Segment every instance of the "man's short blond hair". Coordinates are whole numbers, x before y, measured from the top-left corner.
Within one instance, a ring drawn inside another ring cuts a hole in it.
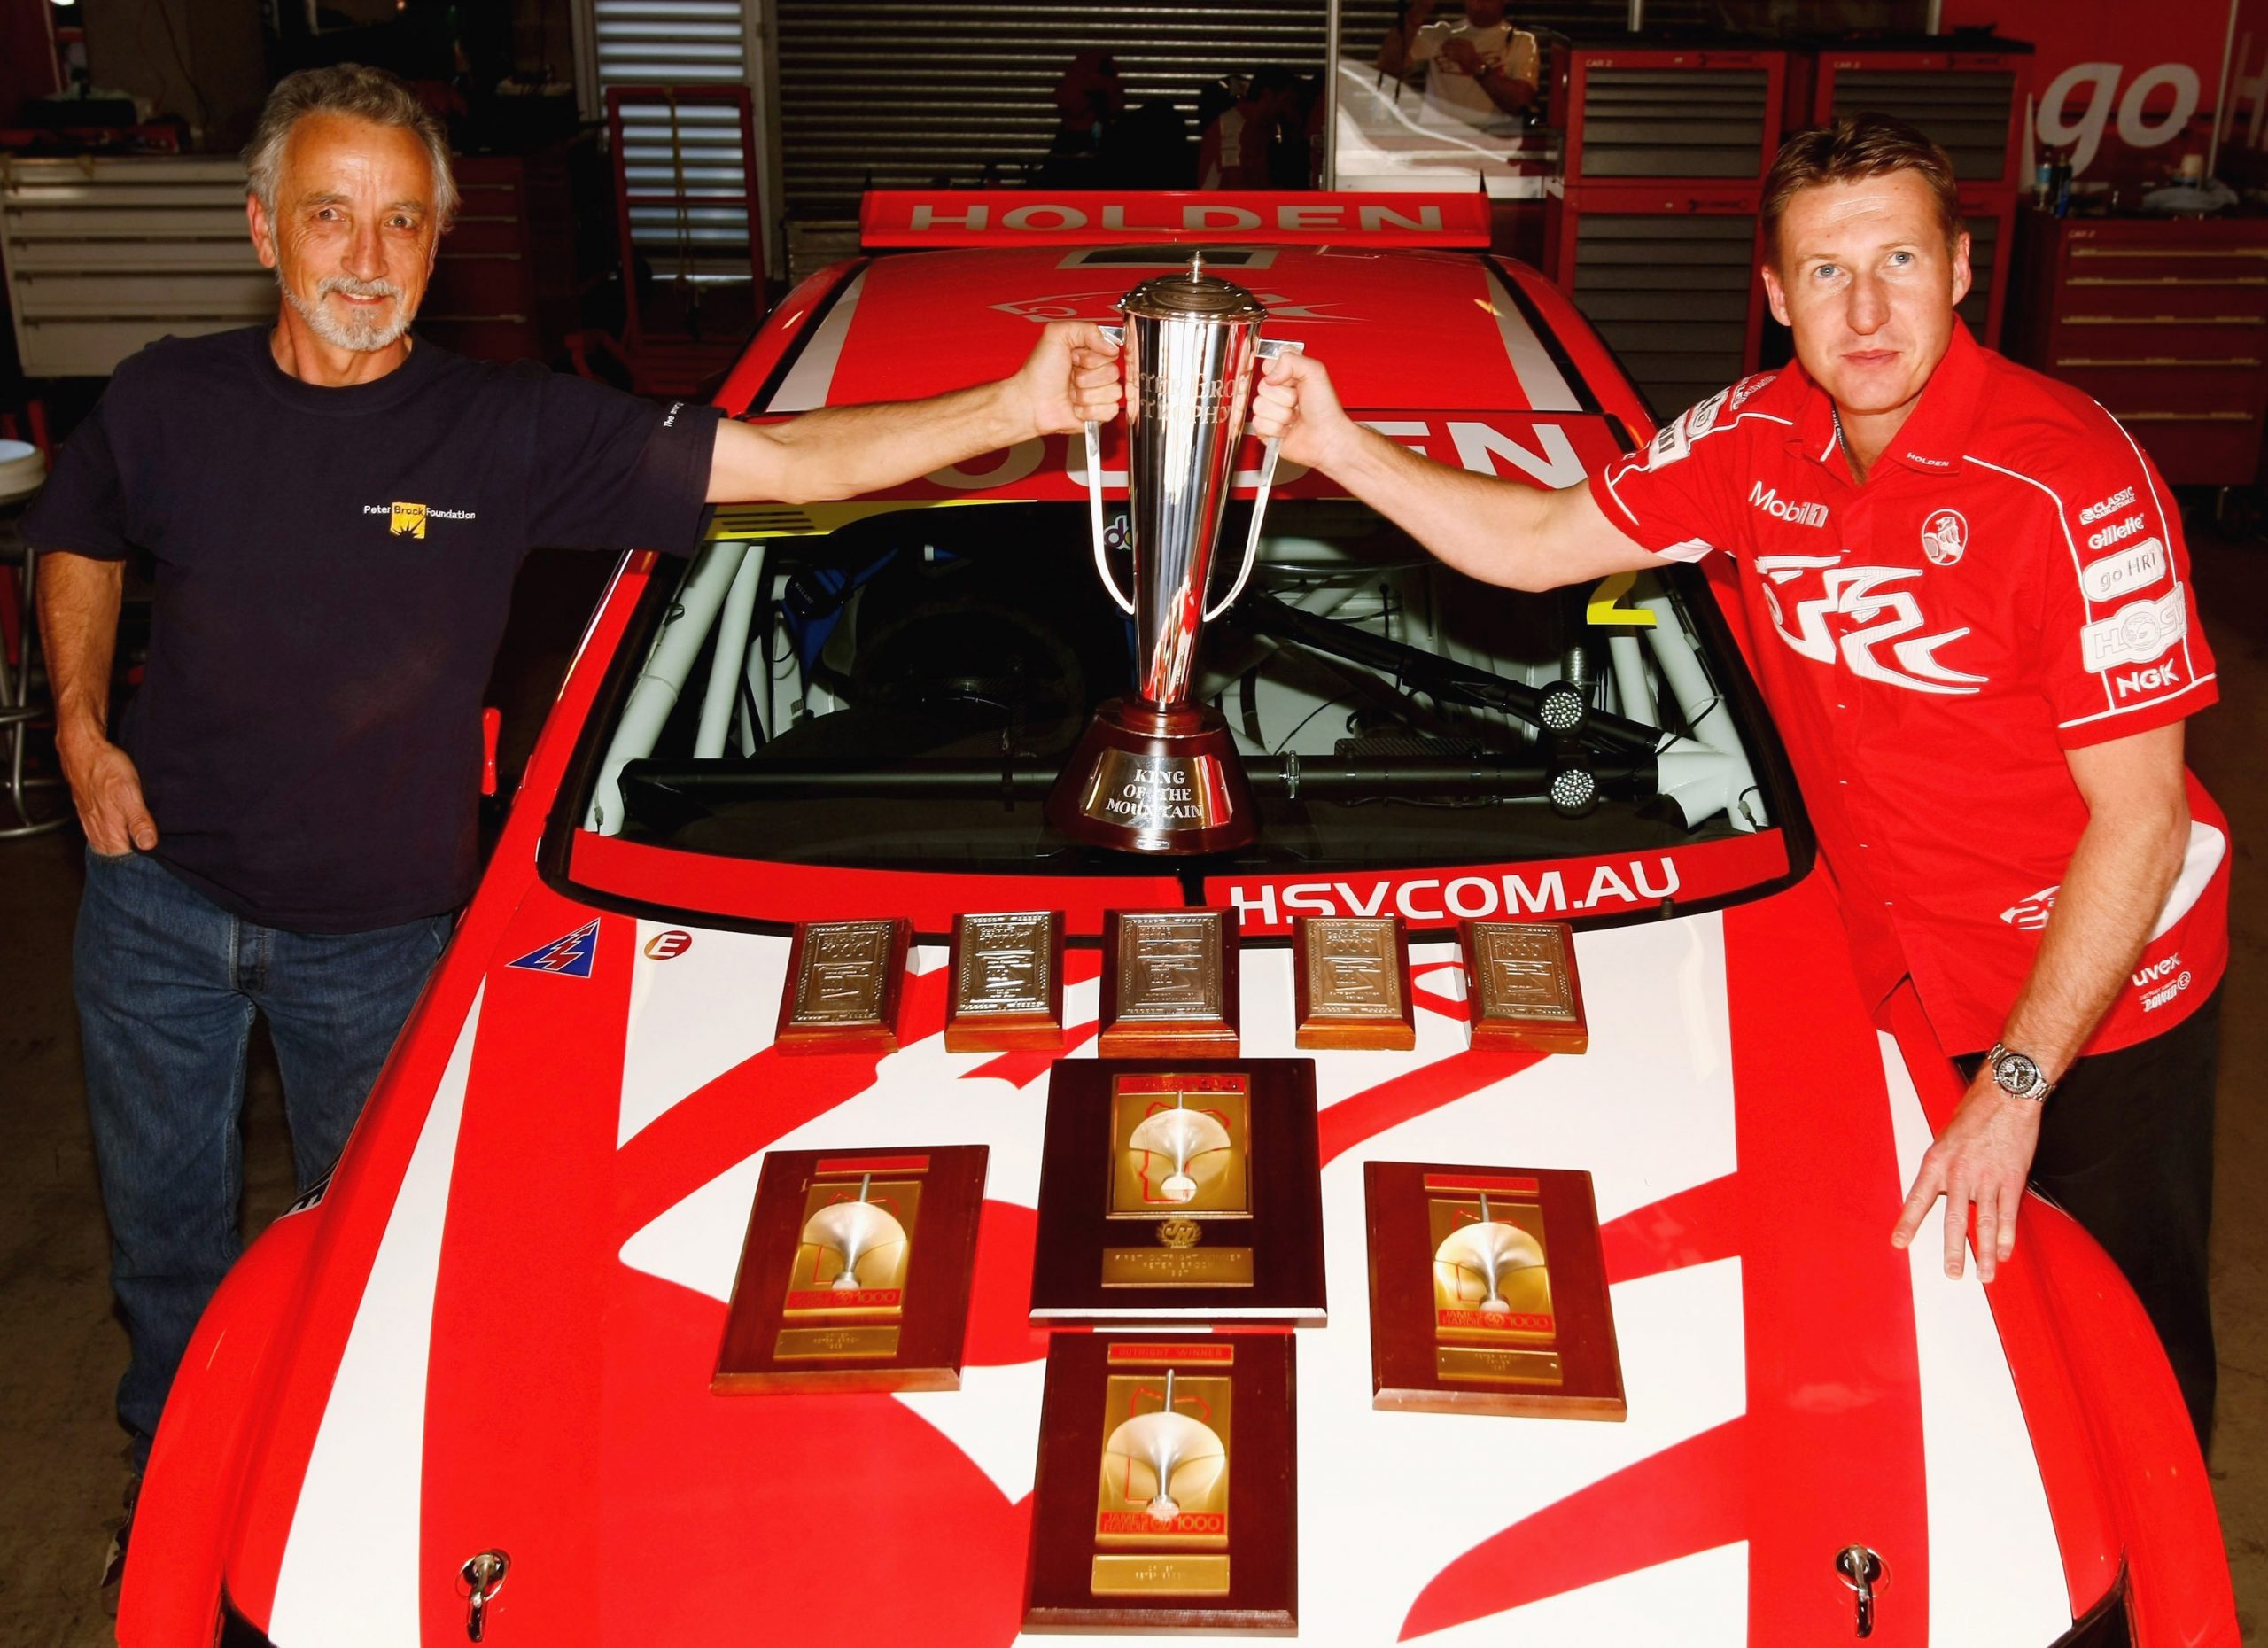
[[[300,119],[317,113],[336,114],[411,131],[424,145],[431,163],[434,198],[430,204],[440,226],[447,228],[458,202],[447,136],[439,122],[400,80],[385,71],[353,64],[295,71],[278,82],[267,98],[253,135],[244,153],[249,194],[258,198],[272,222],[276,215],[276,192],[288,137]]]
[[[1830,125],[1800,131],[1786,140],[1764,180],[1760,212],[1767,262],[1777,268],[1779,224],[1794,196],[1808,187],[1855,182],[1901,171],[1913,171],[1928,185],[1935,198],[1949,252],[1963,231],[1958,189],[1951,159],[1936,143],[1913,125],[1888,114],[1863,113],[1839,118]]]

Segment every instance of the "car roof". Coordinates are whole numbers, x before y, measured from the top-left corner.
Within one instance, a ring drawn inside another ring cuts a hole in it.
[[[1595,404],[1552,344],[1536,310],[1488,260],[1468,253],[1324,246],[1227,245],[1204,248],[1208,269],[1250,288],[1270,308],[1267,336],[1300,341],[1329,366],[1344,403],[1376,414],[1404,410],[1589,411]],[[881,257],[863,264],[841,283],[757,412],[775,413],[927,396],[1006,375],[1024,360],[1043,322],[1069,318],[1115,323],[1119,299],[1139,281],[1187,267],[1188,248],[1168,245],[1052,246],[923,252]]]

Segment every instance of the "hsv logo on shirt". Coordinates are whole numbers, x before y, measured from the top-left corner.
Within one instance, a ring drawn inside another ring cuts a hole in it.
[[[1913,583],[1922,576],[1917,569],[1844,565],[1839,556],[1762,556],[1751,562],[1756,573],[1766,580],[1761,593],[1778,634],[1798,654],[1827,665],[1837,662],[1862,678],[1915,691],[1944,694],[1973,694],[1988,678],[1955,669],[1939,660],[1938,653],[1971,633],[1967,626],[1930,632]]]

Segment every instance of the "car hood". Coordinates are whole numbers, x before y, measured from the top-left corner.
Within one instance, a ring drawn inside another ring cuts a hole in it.
[[[916,945],[898,1053],[781,1059],[771,1046],[788,940],[591,910],[535,885],[514,913],[468,1007],[423,1022],[451,1046],[439,1084],[384,1101],[426,1104],[337,1365],[291,1367],[282,1401],[322,1405],[304,1471],[266,1477],[283,1537],[267,1631],[277,1645],[457,1641],[466,1624],[461,1566],[484,1550],[509,1554],[485,1640],[505,1646],[602,1639],[1004,1643],[1020,1620],[1045,1341],[1025,1322],[1049,1055],[945,1053],[943,945]],[[1317,1054],[1331,1321],[1297,1334],[1301,1636],[1318,1641],[1842,1641],[1854,1618],[1834,1556],[1864,1543],[1887,1567],[1876,1642],[2050,1643],[2071,1618],[2041,1480],[1982,1289],[1942,1277],[1931,1233],[1901,1255],[1886,1238],[1929,1131],[1896,1051],[1863,1015],[1832,902],[1818,877],[1732,909],[1578,933],[1591,1051],[1555,1058],[1468,1051],[1455,950],[1441,933],[1416,934],[1418,1050]],[[1586,1168],[1594,1175],[1629,1411],[1619,1425],[1371,1410],[1360,1163],[1372,1158]],[[990,1147],[962,1389],[902,1395],[718,1396],[709,1391],[742,1239],[765,1149],[965,1143]],[[1241,964],[1245,1057],[1293,1057],[1289,949],[1248,942]],[[1097,953],[1075,945],[1066,968],[1075,1058],[1093,1056]]]

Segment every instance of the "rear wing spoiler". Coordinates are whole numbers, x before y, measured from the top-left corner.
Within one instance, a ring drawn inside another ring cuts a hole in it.
[[[1485,248],[1490,244],[1490,209],[1481,193],[1204,191],[1090,191],[1039,190],[872,191],[863,197],[860,244],[868,250],[937,247],[1068,245],[1228,242],[1247,245]]]

